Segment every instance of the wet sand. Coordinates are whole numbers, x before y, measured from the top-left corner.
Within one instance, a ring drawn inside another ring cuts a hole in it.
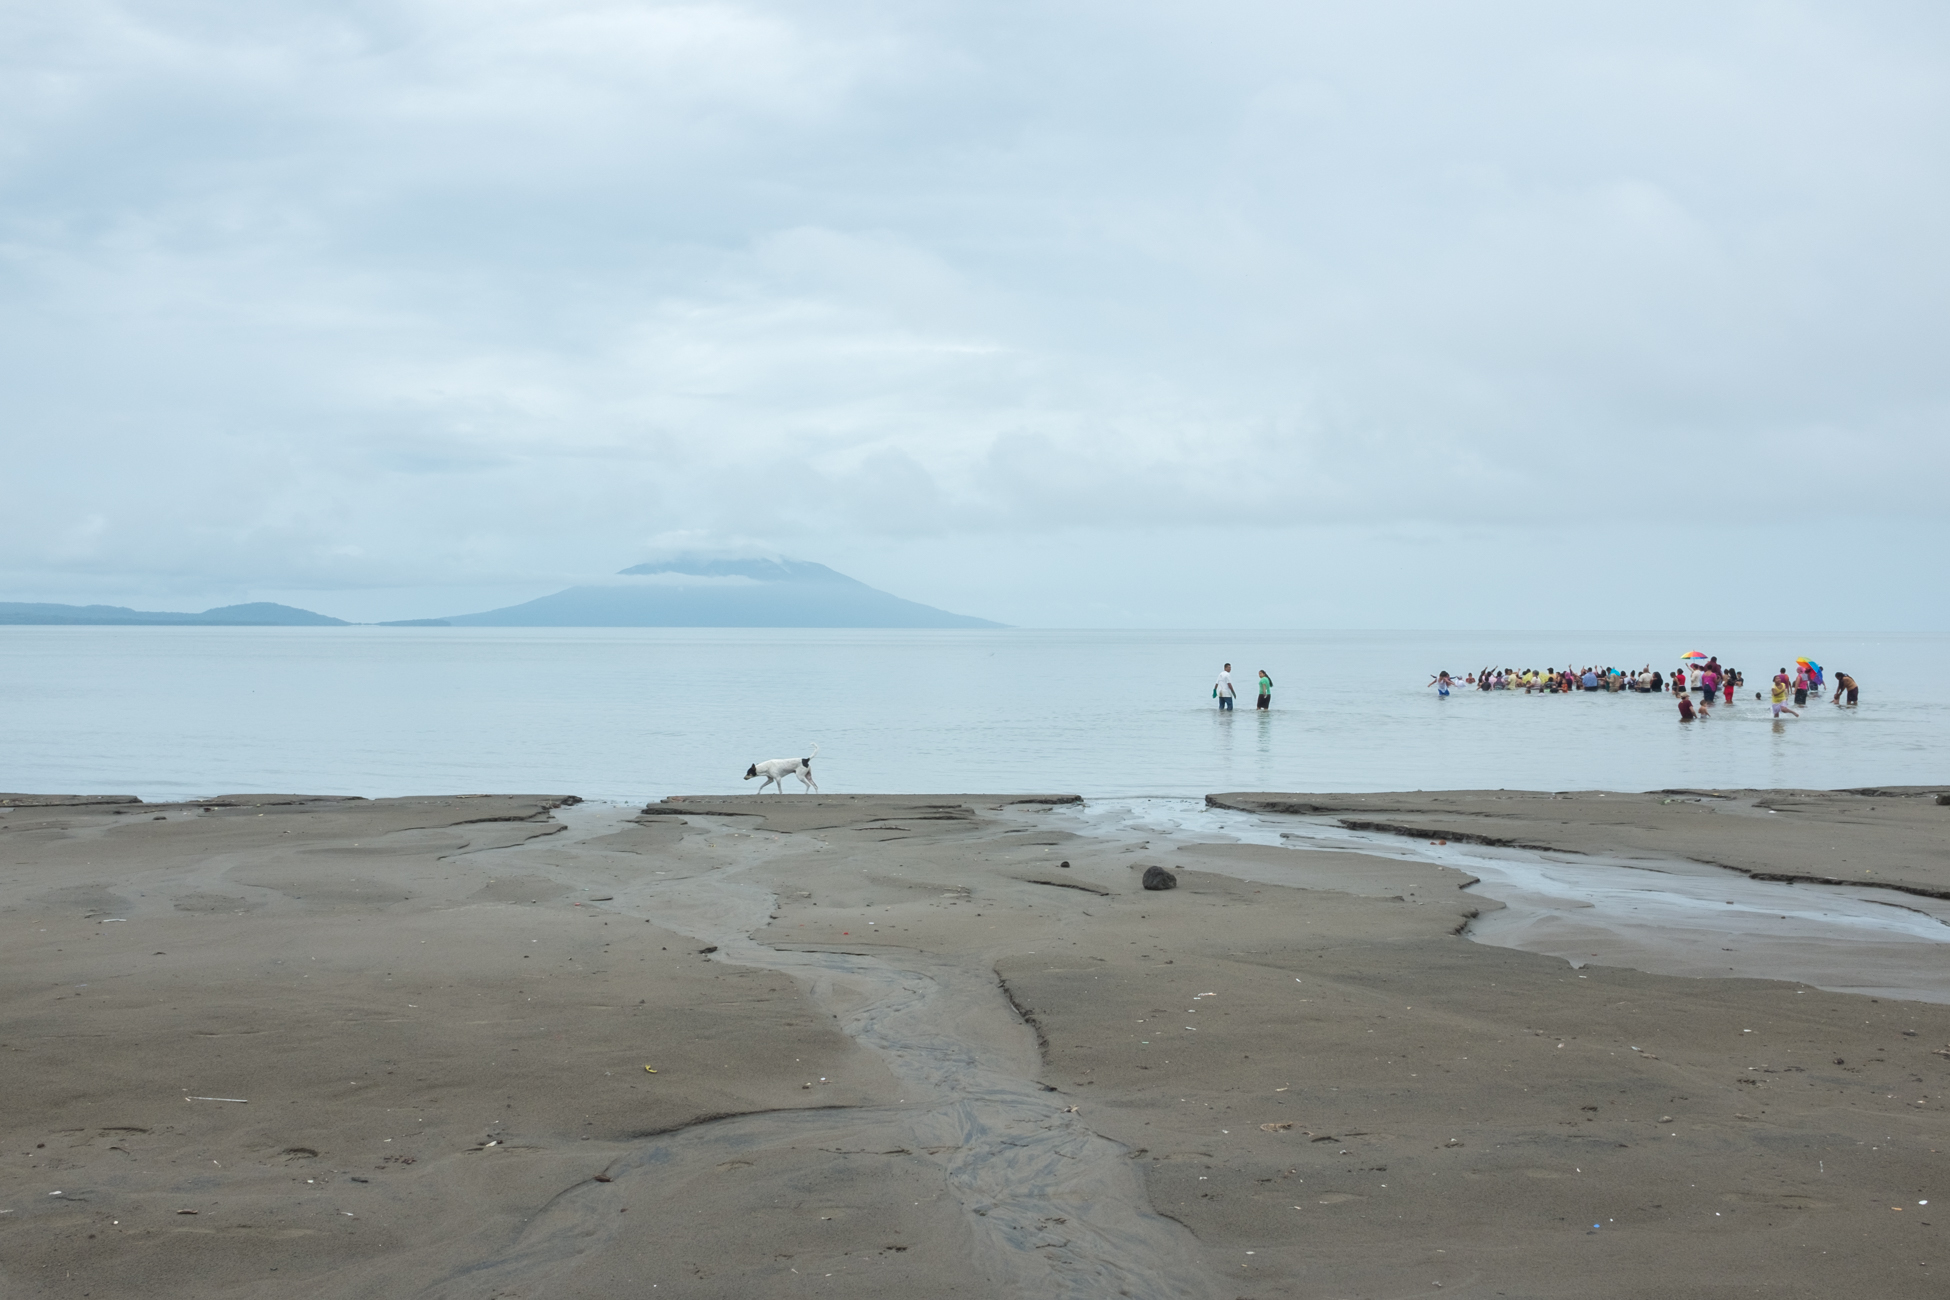
[[[1687,977],[1470,941],[1499,908],[1453,866],[1367,852],[1191,842],[1096,829],[1055,798],[800,796],[672,800],[641,811],[534,795],[365,801],[256,796],[179,806],[55,804],[0,813],[0,1056],[10,1085],[0,1177],[0,1290],[10,1295],[321,1296],[1208,1296],[1939,1295],[1950,1007],[1763,979]],[[1924,792],[1830,794],[1221,796],[1220,803],[1278,822],[1364,822],[1400,842],[1471,836],[1567,852],[1888,885],[1914,901],[1950,884],[1941,808]],[[1143,867],[1173,869],[1178,889],[1142,891]]]

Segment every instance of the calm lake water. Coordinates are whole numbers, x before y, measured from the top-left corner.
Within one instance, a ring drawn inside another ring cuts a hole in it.
[[[821,751],[814,770],[825,792],[1066,791],[1092,796],[1197,795],[1223,789],[1348,790],[1483,788],[1835,787],[1950,782],[1950,707],[1941,678],[1950,636],[1663,633],[1407,633],[358,628],[270,629],[0,627],[0,790],[180,797],[259,791],[384,795],[450,792],[558,792],[619,801],[755,789],[739,779],[752,760]],[[1670,696],[1457,694],[1444,701],[1423,685],[1435,670],[1601,663],[1669,669],[1695,647],[1747,672],[1746,698],[1702,724],[1679,725]],[[1811,702],[1803,717],[1775,725],[1751,692],[1802,653],[1859,679],[1864,702],[1854,711]],[[1217,712],[1209,688],[1227,659],[1246,696],[1238,713]],[[1250,679],[1263,666],[1276,680],[1273,712],[1253,712]]]

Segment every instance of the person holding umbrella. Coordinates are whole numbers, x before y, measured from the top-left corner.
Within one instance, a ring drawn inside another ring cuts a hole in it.
[[[1694,666],[1693,684],[1697,685],[1702,675],[1698,667],[1702,661],[1708,660],[1708,656],[1702,652],[1695,650],[1682,655],[1682,667],[1673,675],[1673,688],[1676,693],[1684,693],[1688,688],[1688,681],[1685,666],[1689,665]]]

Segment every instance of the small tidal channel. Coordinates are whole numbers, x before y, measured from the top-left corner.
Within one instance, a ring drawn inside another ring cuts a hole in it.
[[[669,1177],[674,1171],[708,1168],[760,1149],[791,1144],[902,1149],[939,1167],[967,1213],[981,1263],[997,1293],[1021,1296],[1174,1300],[1220,1295],[1188,1231],[1152,1211],[1128,1149],[1095,1134],[1031,1076],[1037,1064],[957,1030],[1011,1012],[991,968],[887,951],[877,955],[776,949],[752,937],[765,931],[777,898],[746,874],[769,861],[769,852],[760,848],[731,866],[618,888],[610,907],[719,948],[712,959],[787,973],[856,1041],[877,1054],[907,1091],[901,1107],[789,1110],[705,1122],[649,1139],[609,1167],[611,1181]],[[610,1197],[587,1185],[566,1190],[535,1216],[511,1248],[448,1285],[473,1287],[545,1279],[620,1231]],[[568,830],[508,852],[551,855],[556,864],[523,866],[574,884],[574,855],[605,852],[594,840],[629,827],[635,809],[586,804],[555,812]],[[691,817],[692,835],[725,834],[731,827]],[[793,835],[780,845],[795,853],[811,847],[813,836]]]
[[[1477,879],[1464,887],[1505,905],[1472,921],[1464,934],[1478,942],[1562,957],[1574,966],[1595,963],[1684,976],[1761,978],[1799,982],[1834,991],[1950,1004],[1950,903],[1870,888],[1758,881],[1712,865],[1676,859],[1623,858],[1456,844],[1350,830],[1330,820],[1219,810],[1193,798],[1090,799],[1079,812],[1059,812],[1082,833],[1180,844],[1238,842],[1296,849],[1291,867],[1251,863],[1208,868],[1257,882],[1305,888],[1327,888],[1310,874],[1305,854],[1309,850],[1349,852],[1453,868]]]

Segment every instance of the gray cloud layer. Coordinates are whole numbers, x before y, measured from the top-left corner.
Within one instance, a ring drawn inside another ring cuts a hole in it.
[[[669,540],[750,540],[830,563],[911,597],[1013,621],[1410,623],[1469,557],[1672,555],[1676,543],[1750,567],[1818,538],[1811,576],[1839,580],[1845,547],[1874,598],[1802,609],[1803,621],[1940,626],[1944,582],[1900,557],[1944,542],[1946,99],[1950,20],[1934,5],[1654,4],[1614,13],[1543,4],[643,4],[584,0],[232,5],[79,1],[0,17],[0,306],[10,507],[0,519],[1,575],[12,599],[281,597],[351,617],[429,614],[468,594],[519,597],[630,563]],[[1472,624],[1666,619],[1658,602],[1582,604],[1545,582],[1442,608]],[[1729,593],[1729,621],[1778,618],[1778,606]]]

